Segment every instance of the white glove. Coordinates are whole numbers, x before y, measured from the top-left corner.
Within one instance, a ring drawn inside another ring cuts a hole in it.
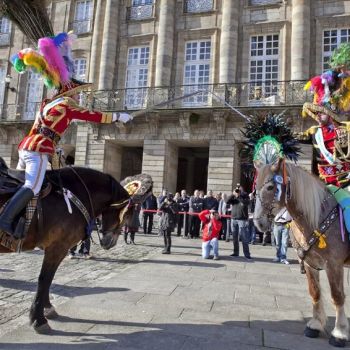
[[[113,122],[118,121],[125,123],[132,120],[133,118],[133,116],[127,113],[113,113],[112,116],[112,120]]]

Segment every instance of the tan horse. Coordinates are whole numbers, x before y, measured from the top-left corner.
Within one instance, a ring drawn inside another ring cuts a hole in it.
[[[322,302],[319,278],[319,270],[325,270],[327,275],[336,312],[335,326],[329,341],[332,346],[344,347],[349,334],[349,324],[344,309],[345,298],[343,281],[344,265],[348,265],[350,256],[350,245],[347,232],[343,243],[340,231],[339,211],[335,199],[328,191],[325,185],[319,179],[300,168],[290,164],[285,164],[289,181],[289,185],[282,185],[280,200],[276,199],[278,188],[275,175],[282,175],[281,162],[276,166],[267,165],[259,169],[256,184],[257,196],[254,217],[254,222],[263,233],[269,229],[273,218],[272,211],[285,205],[293,218],[292,230],[299,256],[304,256],[309,291],[313,304],[313,317],[307,324],[304,334],[309,337],[318,337],[320,331],[324,330],[327,319]],[[326,246],[321,248],[325,240]],[[325,234],[319,239],[319,234]]]

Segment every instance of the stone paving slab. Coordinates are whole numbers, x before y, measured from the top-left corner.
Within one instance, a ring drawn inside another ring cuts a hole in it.
[[[27,324],[28,312],[35,290],[43,252],[37,251],[19,255],[0,255],[0,349],[27,350],[68,350],[73,349],[129,350],[144,349],[175,350],[240,349],[244,350],[281,349],[286,350],[333,349],[328,344],[328,335],[323,334],[320,339],[307,339],[302,335],[305,324],[311,313],[311,303],[308,295],[305,277],[300,275],[293,251],[289,251],[292,264],[288,266],[270,262],[274,255],[274,248],[257,245],[251,247],[254,262],[250,262],[241,257],[231,259],[232,243],[220,242],[221,261],[214,261],[201,259],[201,240],[185,240],[174,236],[173,255],[161,255],[162,238],[151,235],[147,236],[137,235],[137,246],[121,244],[107,253],[94,245],[92,251],[95,256],[93,260],[65,260],[57,273],[51,292],[51,297],[60,315],[58,319],[49,321],[53,330],[51,335],[37,335]],[[325,305],[329,317],[328,334],[333,327],[334,317],[326,279],[322,276],[325,293]],[[349,295],[350,287],[346,284],[346,291]]]

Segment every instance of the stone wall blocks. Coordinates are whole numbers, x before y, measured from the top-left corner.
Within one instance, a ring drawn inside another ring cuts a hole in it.
[[[209,163],[209,167],[213,168],[220,167],[230,168],[232,169],[234,165],[234,162],[233,161],[229,162],[219,162],[211,161],[210,159]]]
[[[232,178],[227,180],[219,178],[217,179],[209,178],[208,181],[208,188],[212,186],[213,185],[223,185],[232,186]]]

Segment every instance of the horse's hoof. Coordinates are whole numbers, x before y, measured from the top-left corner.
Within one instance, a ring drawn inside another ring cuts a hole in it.
[[[319,337],[320,331],[316,329],[313,329],[309,327],[306,327],[304,331],[304,335],[307,337],[311,338],[315,338]]]
[[[55,319],[59,317],[59,315],[56,311],[54,307],[54,306],[49,307],[51,308],[45,308],[44,310],[44,314],[45,318],[50,319]]]
[[[343,339],[337,338],[333,336],[331,336],[329,340],[329,344],[335,347],[345,347],[346,345],[346,339]]]
[[[51,328],[48,323],[44,323],[46,324],[43,324],[39,326],[34,326],[34,329],[36,333],[41,334],[49,334],[51,332]]]

